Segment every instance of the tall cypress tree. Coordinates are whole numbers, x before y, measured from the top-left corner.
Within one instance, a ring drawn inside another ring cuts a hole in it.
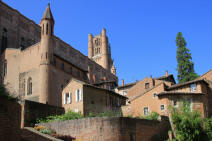
[[[190,53],[188,48],[186,48],[186,42],[180,31],[177,35],[176,40],[176,46],[178,47],[177,50],[177,64],[178,62],[177,69],[178,73],[177,78],[178,76],[178,82],[180,83],[185,82],[196,79],[199,76],[195,73],[194,68],[194,63],[192,61],[191,53]]]

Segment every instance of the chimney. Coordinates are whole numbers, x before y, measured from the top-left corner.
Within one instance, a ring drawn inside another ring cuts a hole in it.
[[[165,76],[168,76],[168,69],[165,74]]]
[[[124,86],[124,79],[122,79],[122,86]]]

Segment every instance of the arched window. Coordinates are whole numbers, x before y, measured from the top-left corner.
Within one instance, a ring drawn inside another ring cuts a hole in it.
[[[33,78],[29,77],[27,83],[27,95],[31,95],[32,93],[32,79]]]
[[[48,34],[48,24],[47,22],[46,29],[46,34]]]
[[[2,41],[1,45],[2,43],[1,53],[5,52],[4,51],[7,47],[7,35],[8,37],[7,33],[7,29],[5,28],[3,28]]]

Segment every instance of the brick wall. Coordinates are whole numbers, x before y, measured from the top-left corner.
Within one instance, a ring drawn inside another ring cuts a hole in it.
[[[97,118],[87,118],[76,120],[72,120],[60,122],[45,123],[40,125],[45,126],[54,130],[59,134],[66,135],[70,135],[76,138],[76,140],[81,141],[136,141],[134,140],[141,141],[147,141],[152,140],[159,141],[163,141],[167,139],[168,131],[170,129],[170,125],[168,120],[167,117],[162,117],[162,121],[153,121],[141,119],[136,119],[121,117],[103,118],[99,118],[95,117]]]
[[[21,112],[21,106],[17,103],[15,101],[11,101],[6,98],[2,98],[1,96],[0,101],[0,141],[4,141],[9,140],[7,141],[14,140],[19,140],[20,138],[20,130]]]
[[[24,108],[23,112],[24,110],[24,126],[29,126],[36,121],[37,118],[42,118],[52,115],[59,115],[65,113],[64,108],[60,107],[53,106],[45,104],[35,102],[31,101],[25,100]]]

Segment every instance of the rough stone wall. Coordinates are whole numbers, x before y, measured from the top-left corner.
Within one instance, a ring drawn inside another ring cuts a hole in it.
[[[23,122],[24,120],[24,126],[30,126],[32,125],[30,124],[35,122],[37,118],[42,118],[52,115],[57,115],[64,114],[65,112],[64,108],[60,107],[53,106],[45,104],[35,102],[31,101],[25,100],[23,112],[24,112],[24,117]]]
[[[59,134],[68,135],[70,135],[76,138],[76,140],[81,141],[136,141],[134,140],[141,141],[162,141],[167,140],[168,130],[170,129],[170,125],[168,120],[166,119],[168,118],[162,118],[162,121],[151,121],[142,119],[136,119],[120,117],[116,117],[112,118],[88,118],[76,120],[72,120],[60,122],[45,123],[40,125],[45,126],[54,130]]]

